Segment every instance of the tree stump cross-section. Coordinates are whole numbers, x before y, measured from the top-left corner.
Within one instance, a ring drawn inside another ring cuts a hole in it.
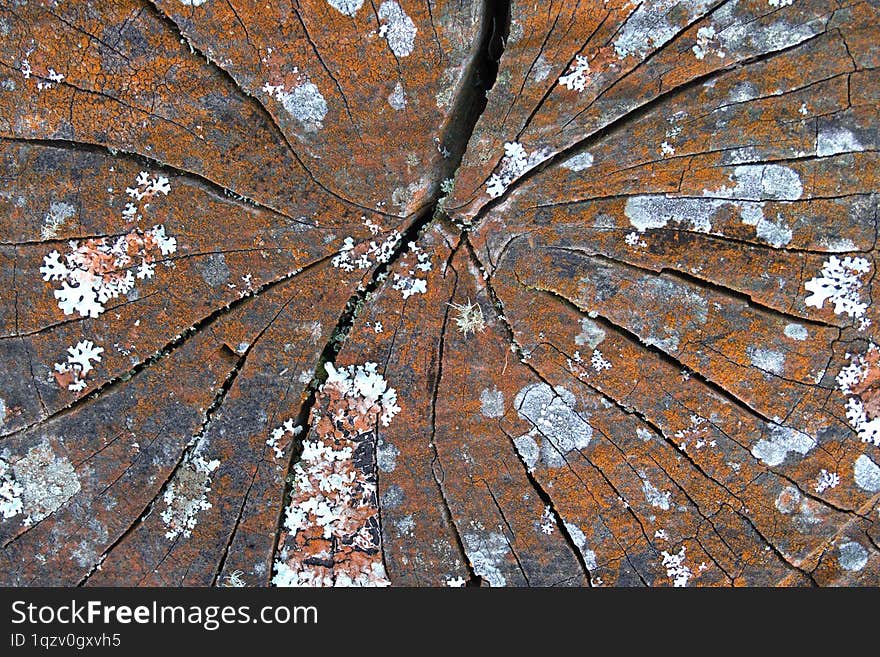
[[[114,2],[5,0],[0,5],[0,438],[0,583],[6,585],[269,586],[811,586],[880,584],[880,313],[873,303],[878,254],[880,9],[870,0],[582,0],[575,2],[403,0],[118,0]]]

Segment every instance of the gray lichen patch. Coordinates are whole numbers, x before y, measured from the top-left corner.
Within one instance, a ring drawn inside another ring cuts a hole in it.
[[[757,201],[774,200],[799,200],[803,193],[803,186],[799,175],[795,170],[785,166],[776,164],[753,164],[735,167],[730,177],[733,186],[723,186],[718,189],[710,191],[703,191],[705,195],[735,200]]]
[[[540,459],[547,467],[561,467],[564,463],[564,457],[569,451],[587,448],[593,436],[593,428],[576,410],[576,397],[564,387],[554,388],[543,382],[525,386],[514,399],[514,407],[521,418],[530,422],[534,427],[529,433],[514,439],[514,445],[529,470],[533,470]]]
[[[396,111],[401,111],[406,107],[407,101],[405,92],[402,85],[398,80],[393,90],[387,99],[390,106]]]
[[[665,510],[671,509],[671,492],[667,491],[662,491],[652,484],[643,473],[639,473],[642,483],[643,491],[646,500],[651,506]]]
[[[59,201],[50,203],[49,209],[43,221],[41,228],[41,237],[44,239],[50,239],[56,236],[59,230],[67,221],[76,214],[76,208],[72,205],[68,203]]]
[[[784,335],[792,340],[803,341],[809,337],[808,330],[802,325],[798,323],[788,323],[784,329]]]
[[[26,515],[24,524],[36,523],[53,513],[79,492],[81,488],[80,481],[72,463],[66,458],[57,456],[49,440],[45,438],[43,442],[31,448],[26,456],[15,463],[12,467],[15,481],[21,486],[21,498],[23,511]]]
[[[751,365],[763,371],[779,376],[783,375],[785,363],[785,355],[783,352],[762,347],[748,346],[747,352]]]
[[[395,0],[387,0],[380,5],[378,16],[382,24],[378,35],[385,38],[389,47],[395,55],[399,57],[407,56],[412,53],[417,29],[414,23]]]
[[[587,538],[583,531],[576,525],[567,521],[563,523],[572,541],[580,552],[584,560],[587,569],[594,570],[598,567],[596,555],[594,551],[588,548],[588,543]]]
[[[817,157],[825,157],[843,153],[864,151],[864,147],[850,130],[840,126],[825,125],[820,129],[817,136],[816,153]]]
[[[675,37],[683,24],[690,23],[695,18],[705,12],[712,3],[710,0],[655,0],[641,4],[628,17],[613,43],[616,56],[621,59],[631,55],[642,58],[651,51],[658,49]]]
[[[348,16],[354,16],[363,4],[363,0],[327,0],[328,4],[338,11]]]
[[[632,226],[641,232],[651,229],[663,228],[671,222],[696,232],[709,233],[712,229],[712,218],[725,203],[719,200],[694,198],[673,198],[662,195],[632,196],[627,200],[624,211]]]
[[[376,455],[377,465],[380,471],[387,473],[393,472],[397,466],[397,458],[400,453],[397,447],[383,439],[379,439],[376,449]]]
[[[203,259],[198,261],[195,266],[198,271],[205,282],[212,287],[217,287],[224,284],[229,280],[230,272],[225,260],[224,254],[219,253],[217,254],[212,254]]]
[[[848,571],[855,572],[862,570],[868,562],[869,554],[867,550],[859,543],[852,541],[847,541],[838,545],[838,562],[843,569]]]
[[[475,573],[488,581],[491,586],[498,587],[505,586],[507,582],[503,572],[505,559],[510,552],[510,546],[504,535],[497,532],[491,532],[487,535],[471,532],[463,534],[463,539],[465,551]]]
[[[594,321],[587,317],[580,319],[581,327],[581,332],[575,336],[575,344],[579,346],[583,346],[589,349],[594,349],[605,339],[606,335],[605,331]]]
[[[593,166],[594,160],[594,156],[588,152],[584,152],[575,155],[566,160],[560,165],[562,168],[576,172],[582,171]]]
[[[289,92],[280,92],[278,97],[286,111],[298,122],[306,132],[316,132],[323,127],[323,121],[329,109],[325,99],[316,85],[309,81],[295,87]]]
[[[210,491],[211,475],[219,466],[219,460],[206,461],[200,457],[196,457],[182,464],[163,494],[165,507],[160,517],[168,529],[165,535],[170,541],[180,536],[189,537],[197,522],[197,518],[200,512],[211,508],[211,503],[207,501],[207,495]]]
[[[870,493],[875,493],[880,492],[880,467],[872,460],[868,456],[863,454],[858,457],[855,462],[853,467],[854,481],[859,488]]]
[[[488,418],[496,418],[504,416],[504,397],[503,392],[494,387],[492,390],[487,388],[482,391],[480,396],[481,406],[481,414]]]
[[[772,467],[779,465],[785,460],[789,453],[796,453],[804,456],[817,445],[816,440],[807,434],[792,428],[779,425],[771,424],[768,428],[769,437],[760,439],[751,450],[752,455],[760,460],[765,464]]]

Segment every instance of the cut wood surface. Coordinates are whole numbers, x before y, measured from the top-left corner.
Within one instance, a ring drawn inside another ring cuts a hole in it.
[[[878,261],[880,8],[871,0],[581,0],[577,2],[404,0],[117,0],[0,2],[0,585],[268,586],[810,586],[880,585],[880,308],[873,305]]]

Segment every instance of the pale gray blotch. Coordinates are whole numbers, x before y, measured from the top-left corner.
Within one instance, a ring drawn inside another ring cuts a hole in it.
[[[585,535],[581,529],[576,525],[568,522],[564,522],[564,526],[569,535],[576,546],[583,556],[585,564],[588,570],[593,570],[598,567],[595,552],[587,547],[587,540]]]
[[[847,571],[856,572],[862,570],[868,562],[869,553],[860,543],[849,541],[840,544],[838,547],[838,560],[842,568]]]
[[[527,385],[521,389],[514,401],[514,406],[521,417],[531,422],[540,433],[563,455],[573,450],[587,448],[593,435],[593,429],[574,409],[576,405],[576,399],[573,393],[562,387],[553,388],[544,382]]]
[[[751,450],[751,454],[767,465],[773,467],[781,464],[790,452],[806,455],[817,443],[815,439],[808,435],[795,429],[770,423],[767,427],[769,436],[759,440]]]
[[[354,16],[362,6],[364,0],[327,0],[329,5],[338,11],[348,16]]]
[[[406,95],[402,84],[398,81],[394,89],[388,97],[387,99],[389,104],[394,110],[399,111],[403,110],[406,106],[407,102]]]
[[[29,449],[28,454],[13,465],[13,470],[16,481],[23,487],[22,496],[23,509],[31,522],[35,523],[50,515],[80,491],[81,487],[79,479],[73,465],[67,458],[56,455],[48,439],[44,439],[42,443]]]
[[[562,168],[576,172],[580,172],[593,166],[594,161],[594,157],[589,151],[572,156],[561,164]]]
[[[796,341],[803,341],[807,339],[809,335],[807,329],[803,325],[796,323],[790,323],[785,326],[784,331],[785,336]]]
[[[857,486],[863,490],[872,493],[880,492],[880,467],[868,456],[863,454],[858,457],[854,463],[854,480]]]
[[[673,198],[662,195],[644,195],[629,197],[623,210],[631,225],[641,232],[650,229],[663,228],[671,222],[687,227],[696,232],[708,233],[712,228],[711,220],[718,210],[726,204],[722,201],[713,199],[687,198]]]
[[[225,255],[217,252],[197,261],[195,267],[205,282],[212,287],[217,287],[227,282],[230,276],[230,271],[225,260]]]
[[[664,510],[668,510],[672,507],[670,503],[671,497],[671,492],[667,491],[661,491],[652,484],[644,475],[640,473],[640,477],[642,480],[643,490],[646,500],[654,507]]]
[[[747,349],[747,354],[753,366],[763,371],[779,376],[783,375],[785,364],[785,355],[783,352],[761,347],[749,346]]]
[[[488,581],[491,586],[497,587],[506,586],[506,579],[503,574],[502,570],[506,557],[510,552],[510,546],[503,534],[492,532],[487,535],[483,535],[473,532],[467,532],[463,535],[465,551],[475,573]]]
[[[326,101],[317,86],[309,81],[297,86],[289,92],[280,92],[279,98],[284,108],[292,117],[298,121],[306,132],[315,132],[323,127],[323,120],[327,114],[328,108]]]
[[[382,472],[388,473],[393,472],[396,468],[397,464],[396,460],[400,453],[397,447],[381,438],[377,445],[376,452],[377,465]]]
[[[383,509],[391,509],[398,508],[403,503],[405,495],[401,488],[396,484],[392,484],[385,489],[382,493],[380,502]]]
[[[850,130],[839,126],[825,126],[819,130],[817,138],[816,154],[819,158],[842,153],[855,152],[860,152],[864,151],[864,147]]]
[[[605,339],[606,335],[605,331],[594,321],[587,317],[580,319],[581,328],[581,332],[575,336],[575,343],[579,346],[583,346],[590,350],[594,349]]]
[[[488,418],[496,418],[504,416],[504,393],[493,386],[492,391],[487,388],[482,391],[480,396],[481,406],[481,414]]]
[[[396,530],[397,536],[400,537],[411,534],[415,526],[412,514],[408,514],[394,521],[393,520]]]
[[[378,13],[379,20],[385,22],[380,29],[380,36],[384,36],[391,50],[397,57],[409,56],[413,50],[417,29],[413,22],[396,1],[392,0],[387,0],[381,4]]]
[[[540,457],[540,449],[537,443],[531,434],[523,434],[513,440],[518,453],[523,460],[530,472],[533,471]]]

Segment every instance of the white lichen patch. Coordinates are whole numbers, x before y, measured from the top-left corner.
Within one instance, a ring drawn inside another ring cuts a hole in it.
[[[64,457],[56,454],[49,440],[44,441],[30,448],[26,456],[11,465],[12,476],[9,475],[9,463],[5,468],[5,472],[0,478],[5,493],[0,500],[10,496],[4,516],[7,517],[6,512],[15,510],[25,515],[22,524],[27,526],[40,521],[56,511],[81,490],[79,478],[71,461]]]
[[[338,11],[347,16],[354,16],[362,6],[364,0],[327,0],[328,4]]]
[[[594,156],[588,152],[584,152],[575,155],[566,160],[560,165],[562,168],[576,172],[580,172],[593,166],[594,160]]]
[[[803,193],[803,187],[799,174],[795,170],[785,166],[776,164],[750,164],[735,167],[729,178],[734,186],[725,185],[715,190],[704,190],[704,196],[737,200],[754,201],[779,200],[799,200]]]
[[[76,209],[73,205],[63,202],[52,202],[41,226],[40,235],[41,239],[50,239],[55,237],[60,229],[68,220],[76,215]]]
[[[870,443],[876,446],[880,447],[880,416],[870,418],[862,401],[856,397],[851,397],[847,400],[846,409],[846,414],[847,420],[862,442]]]
[[[748,346],[747,353],[751,365],[765,372],[780,376],[784,373],[785,363],[785,354],[784,352],[762,347]]]
[[[665,551],[661,552],[662,564],[666,569],[667,575],[673,583],[673,587],[686,587],[689,581],[692,576],[692,572],[685,562],[686,549],[683,545],[677,553],[672,553]]]
[[[488,388],[483,389],[480,395],[481,409],[481,413],[484,417],[491,418],[498,418],[503,416],[505,412],[504,400],[504,396],[502,391],[493,386],[491,390]]]
[[[501,161],[499,170],[491,175],[486,184],[487,192],[491,198],[500,197],[514,180],[523,174],[529,167],[529,155],[520,142],[508,142],[503,145],[505,154]]]
[[[598,349],[594,349],[591,356],[591,366],[594,371],[599,372],[611,369],[612,365],[603,355]]]
[[[638,232],[665,227],[671,222],[696,232],[707,233],[712,230],[712,218],[725,203],[718,200],[668,197],[664,195],[644,195],[629,197],[624,208],[624,212],[630,223]]]
[[[405,273],[394,273],[392,277],[393,282],[392,289],[400,291],[404,300],[415,294],[427,294],[427,273],[431,271],[433,267],[431,259],[431,253],[422,249],[416,242],[409,242],[407,252],[400,258],[399,266]]]
[[[400,292],[404,299],[408,299],[415,294],[426,294],[428,291],[428,283],[424,279],[412,278],[398,274],[394,274],[394,284],[392,288]]]
[[[163,497],[165,508],[159,516],[167,528],[165,537],[170,540],[174,540],[181,536],[188,539],[197,523],[199,513],[212,507],[211,503],[207,501],[207,496],[210,491],[211,475],[220,465],[220,460],[207,461],[198,455],[184,461],[166,488]]]
[[[808,330],[802,324],[796,323],[788,323],[784,329],[784,335],[793,340],[800,341],[804,341],[809,337]]]
[[[695,45],[691,48],[694,55],[698,60],[703,60],[708,54],[713,54],[719,58],[723,59],[726,54],[720,45],[715,28],[712,25],[700,27],[697,32]]]
[[[584,91],[589,80],[590,67],[587,58],[581,55],[577,55],[575,61],[572,65],[568,74],[564,75],[559,78],[559,84],[570,90],[580,92]]]
[[[290,418],[283,422],[280,426],[274,428],[270,433],[270,437],[266,440],[266,444],[272,448],[275,458],[281,458],[284,454],[284,450],[286,446],[282,442],[288,434],[292,440],[301,434],[303,430],[301,426],[295,424],[294,419]],[[311,379],[310,375],[307,384]]]
[[[880,492],[880,466],[867,456],[863,454],[856,459],[853,466],[853,475],[855,484],[861,489],[870,493],[875,493]]]
[[[398,80],[393,90],[387,98],[389,105],[396,111],[401,111],[406,107],[407,101],[406,95],[402,85]]]
[[[306,81],[299,84],[289,91],[284,91],[283,87],[277,87],[274,96],[281,104],[287,113],[297,121],[306,133],[313,133],[323,128],[323,121],[328,111],[328,106],[324,97],[317,86],[312,81]]]
[[[866,548],[857,542],[851,541],[845,541],[838,544],[838,553],[837,557],[840,565],[844,570],[852,572],[857,572],[863,569],[867,564],[869,558],[869,554]]]
[[[377,423],[387,427],[400,410],[396,392],[378,371],[376,363],[337,368],[331,363],[324,364],[328,379],[318,390],[311,417],[314,436],[304,441],[302,455],[292,470],[290,503],[285,509],[283,547],[276,563],[272,583],[277,586],[385,586],[389,584],[381,559],[375,475],[372,469],[372,459],[365,461],[361,447],[376,430]],[[377,459],[379,468],[388,471],[395,469],[398,450],[383,440],[378,442]]]
[[[511,550],[510,546],[504,535],[497,532],[491,532],[487,535],[473,532],[467,532],[462,535],[466,555],[471,563],[474,573],[485,579],[492,587],[502,587],[506,585],[506,579],[503,573],[504,563]]]
[[[0,458],[0,515],[5,519],[9,519],[23,512],[23,505],[22,498],[23,488],[21,484],[14,479],[12,468],[4,459]]]
[[[628,16],[625,23],[618,32],[613,44],[616,55],[620,59],[632,56],[642,59],[651,51],[661,47],[675,37],[682,26],[691,22],[706,11],[711,4],[710,0],[652,0],[639,4],[635,10]],[[685,12],[686,16],[677,22],[669,17],[672,12]]]
[[[44,281],[60,283],[60,288],[53,291],[59,307],[65,315],[77,313],[83,317],[97,317],[104,312],[107,301],[129,293],[134,289],[136,280],[154,277],[156,259],[176,252],[176,239],[166,235],[164,226],[158,225],[146,232],[136,229],[118,238],[89,239],[81,241],[71,240],[69,244],[71,250],[62,258],[58,251],[54,250],[44,257],[44,263],[40,270]]]
[[[761,439],[753,446],[751,453],[754,457],[760,459],[764,464],[772,467],[781,465],[790,452],[804,456],[817,445],[816,440],[807,434],[792,428],[774,424],[767,424],[767,437]]]
[[[548,467],[561,467],[564,463],[564,456],[572,451],[587,448],[593,436],[593,428],[576,410],[576,399],[573,393],[562,387],[553,388],[544,382],[527,385],[514,398],[514,407],[521,418],[530,422],[534,427],[529,433],[515,439],[514,443],[521,457],[529,469],[533,470],[540,458]],[[542,445],[537,444],[540,437]]]
[[[67,361],[54,364],[55,378],[59,385],[66,386],[70,391],[81,392],[86,386],[85,378],[94,368],[92,362],[101,362],[101,354],[105,351],[102,347],[95,346],[91,340],[82,340],[75,345],[67,348]]]
[[[639,472],[639,476],[642,482],[642,486],[646,501],[653,507],[659,508],[667,512],[671,507],[671,501],[672,495],[670,491],[662,491],[651,483],[643,472]]]
[[[584,560],[587,569],[594,570],[598,567],[596,554],[593,550],[589,549],[586,536],[582,530],[576,525],[570,522],[564,521],[564,526],[572,541],[580,552]]]
[[[867,391],[862,388],[867,384],[870,389],[870,382],[866,381],[877,366],[878,348],[874,343],[870,343],[866,352],[862,355],[847,353],[846,357],[850,362],[842,367],[836,378],[837,386],[841,393],[847,396],[846,409],[847,421],[862,442],[870,443],[880,447],[880,416],[871,417],[862,399],[859,395]]]
[[[819,275],[804,284],[805,289],[811,293],[805,300],[805,306],[821,309],[827,300],[831,303],[835,314],[844,314],[856,318],[863,317],[869,305],[861,299],[860,291],[863,285],[863,278],[870,270],[870,263],[866,258],[848,256],[841,259],[833,255],[825,262]]]
[[[584,317],[580,319],[581,332],[576,335],[574,339],[576,345],[585,347],[588,349],[594,349],[606,338],[606,332],[593,320],[588,317]]]
[[[392,0],[387,0],[379,6],[378,17],[381,23],[379,36],[385,38],[391,51],[398,57],[409,56],[413,51],[417,28],[413,22],[396,1]]]
[[[819,130],[817,137],[816,150],[817,157],[824,157],[844,153],[864,151],[864,147],[850,130],[839,126],[825,126]]]
[[[839,485],[840,481],[839,475],[835,472],[830,472],[823,468],[818,475],[814,489],[817,494],[822,494],[827,490],[832,489]]]
[[[349,272],[359,269],[367,269],[376,264],[383,264],[389,262],[401,238],[400,233],[392,231],[383,241],[372,241],[368,243],[356,245],[352,237],[346,237],[338,253],[330,260],[333,266]]]
[[[556,521],[550,506],[545,506],[538,524],[541,533],[547,535],[553,534],[557,526]]]

